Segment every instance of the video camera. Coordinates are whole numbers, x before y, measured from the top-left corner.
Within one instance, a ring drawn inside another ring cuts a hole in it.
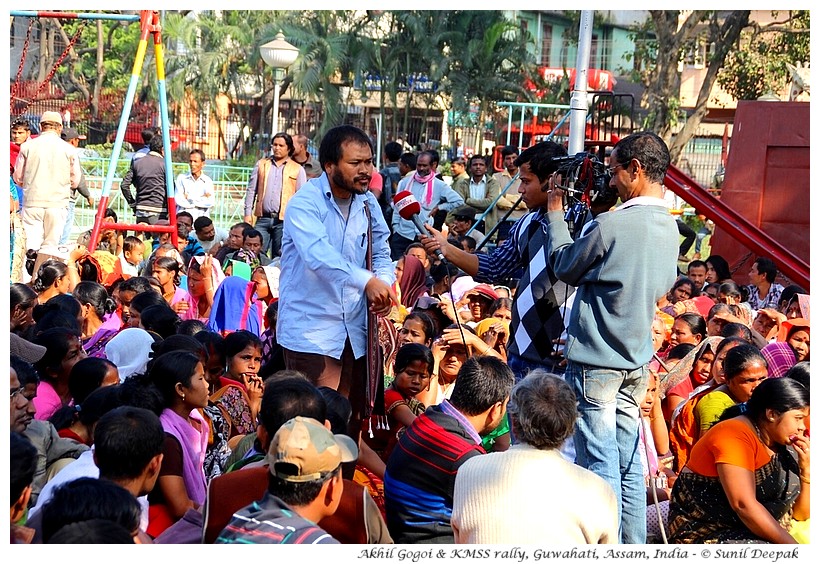
[[[580,152],[576,154],[552,158],[553,162],[558,164],[557,174],[561,180],[555,183],[555,187],[564,191],[565,220],[569,225],[570,232],[574,238],[578,234],[586,219],[590,205],[600,200],[612,199],[615,195],[610,185],[611,176],[608,169],[593,153]]]

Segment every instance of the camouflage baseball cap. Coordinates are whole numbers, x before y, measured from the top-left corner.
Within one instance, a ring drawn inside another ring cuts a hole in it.
[[[355,461],[358,457],[358,449],[355,443],[350,437],[343,435],[334,435],[316,420],[299,416],[288,421],[277,431],[271,442],[267,457],[271,472],[280,479],[290,482],[306,482],[318,480],[326,473],[335,471],[341,463]]]

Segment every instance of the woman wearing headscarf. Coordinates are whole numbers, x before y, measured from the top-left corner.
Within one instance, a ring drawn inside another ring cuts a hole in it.
[[[255,283],[236,276],[228,276],[222,282],[216,292],[207,325],[209,330],[219,333],[224,336],[236,330],[247,330],[259,337],[263,330],[263,302],[255,297]]]
[[[121,383],[134,374],[143,374],[150,358],[151,348],[156,339],[149,333],[142,328],[126,328],[121,331],[105,345],[105,356],[117,366]]]
[[[761,349],[761,353],[766,360],[767,364],[768,374],[770,378],[778,378],[782,377],[787,373],[789,369],[797,363],[795,352],[789,344],[784,342],[775,341],[767,345]]]
[[[190,301],[189,308],[179,316],[183,320],[196,319],[207,323],[214,301],[216,291],[225,277],[218,260],[208,254],[192,257],[187,270],[187,287]]]

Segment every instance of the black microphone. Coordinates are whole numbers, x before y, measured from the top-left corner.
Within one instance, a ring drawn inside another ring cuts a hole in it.
[[[394,195],[393,202],[395,207],[402,219],[412,222],[416,229],[422,236],[429,237],[430,233],[425,229],[424,224],[418,214],[422,211],[419,203],[412,193],[408,190],[404,190]],[[439,261],[446,262],[446,261],[440,249],[436,249],[435,254]]]

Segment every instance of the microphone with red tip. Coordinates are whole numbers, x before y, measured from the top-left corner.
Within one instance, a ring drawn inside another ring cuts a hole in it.
[[[407,189],[397,193],[393,198],[393,203],[395,208],[398,212],[402,219],[412,222],[419,234],[426,237],[430,237],[430,233],[425,229],[423,220],[418,216],[421,211],[420,204],[413,194]],[[439,261],[446,262],[441,250],[437,249],[435,253]]]

